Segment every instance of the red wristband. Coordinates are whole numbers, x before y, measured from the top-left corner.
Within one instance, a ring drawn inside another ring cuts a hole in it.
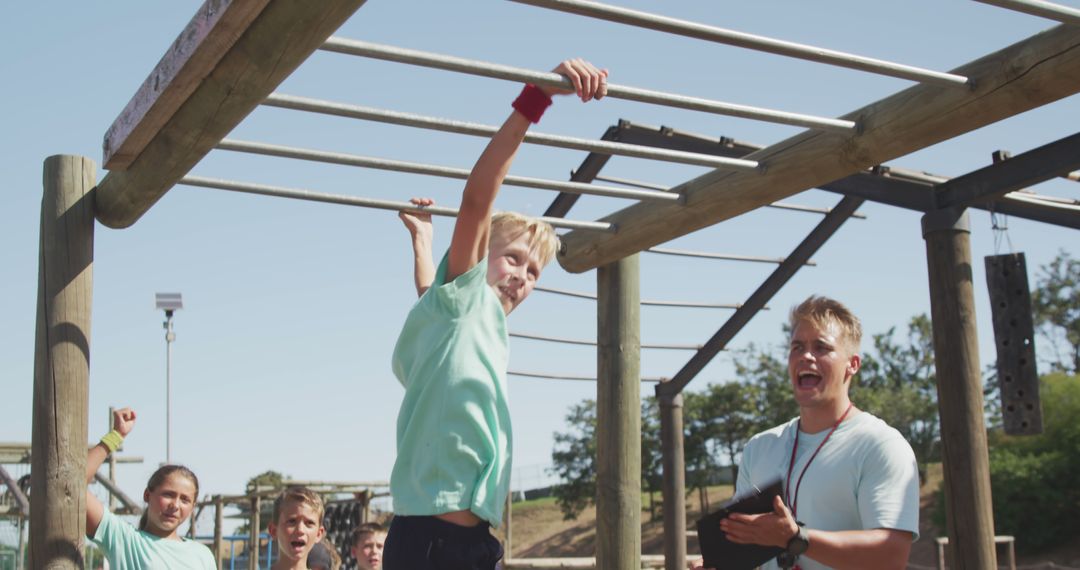
[[[512,107],[526,118],[532,123],[538,123],[544,112],[552,103],[552,99],[538,87],[533,84],[526,84],[519,95],[512,104]]]

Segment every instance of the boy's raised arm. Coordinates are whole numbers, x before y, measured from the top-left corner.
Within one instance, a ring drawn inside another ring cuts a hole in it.
[[[399,216],[409,232],[411,237],[414,267],[414,283],[418,297],[423,296],[434,280],[436,272],[433,260],[433,228],[430,214],[419,209],[415,211],[407,210],[399,211]],[[428,207],[433,205],[434,201],[429,198],[412,198],[410,202],[419,207]]]
[[[491,218],[494,200],[530,125],[530,119],[537,122],[547,104],[536,101],[535,97],[524,104],[528,109],[538,111],[531,117],[524,116],[521,106],[515,104],[515,109],[492,138],[474,166],[466,183],[450,246],[446,281],[450,281],[469,270],[487,255]],[[604,97],[607,89],[607,72],[581,59],[563,61],[554,71],[570,79],[577,94],[583,102]],[[551,95],[570,93],[559,89],[527,86],[520,101],[526,97],[530,89],[537,89],[550,100]]]

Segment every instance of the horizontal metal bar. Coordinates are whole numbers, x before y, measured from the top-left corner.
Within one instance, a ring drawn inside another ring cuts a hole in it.
[[[443,177],[464,180],[468,178],[470,171],[465,169],[331,152],[229,139],[224,139],[217,145],[216,149],[351,166]],[[502,182],[507,185],[581,194],[637,200],[652,200],[674,202],[680,200],[680,195],[673,192],[663,192],[648,190],[633,190],[573,182],[551,180],[509,175]]]
[[[331,37],[322,45],[321,50],[434,68],[481,76],[562,88],[572,88],[570,81],[561,75],[550,72],[541,72],[397,47],[335,37]],[[718,114],[816,129],[851,133],[858,127],[854,121],[813,116],[722,102],[624,86],[609,83],[607,95],[616,98]]]
[[[639,181],[629,179],[598,175],[593,178],[596,180],[613,183],[631,187],[667,191],[671,188],[660,185]],[[828,214],[832,209],[779,202],[775,202],[765,206],[771,208],[803,212],[819,214]],[[851,216],[857,219],[866,219],[866,215],[858,212]]]
[[[515,332],[508,332],[510,337],[561,343],[588,346],[597,346],[596,341],[592,341],[572,339]],[[693,350],[699,350],[703,345],[679,344],[640,344],[641,349]]]
[[[969,85],[969,79],[965,77],[838,51],[760,36],[645,12],[584,0],[510,0],[516,2],[669,33],[699,39],[821,63],[920,82],[952,87]]]
[[[739,261],[755,262],[779,264],[783,262],[785,258],[774,258],[733,254],[723,254],[703,252],[698,252],[665,248],[654,247],[644,250],[650,253],[697,258]],[[808,260],[805,264],[807,266],[816,266],[816,262]]]
[[[737,309],[741,306],[737,304],[720,304],[691,302],[657,301],[643,300],[639,303],[643,306],[654,306],[696,308],[721,309]],[[594,300],[598,297],[594,294],[566,290],[549,287],[535,286],[533,290],[573,297]]]
[[[187,175],[177,183],[185,185],[268,196],[396,211],[409,210],[415,211],[420,210],[434,215],[452,217],[457,216],[457,209],[438,206],[419,207],[408,202],[384,200],[316,192],[307,190],[250,183],[246,183]],[[559,218],[537,217],[555,227],[561,228],[603,231],[616,231],[612,223],[567,220]]]
[[[1080,25],[1080,10],[1070,7],[1039,0],[975,0],[980,2],[1057,21],[1072,25]]]
[[[266,98],[262,104],[267,106],[426,129],[489,138],[497,132],[497,126],[419,115],[275,93]],[[618,142],[598,141],[581,138],[531,132],[526,133],[524,141],[528,143],[569,149],[677,163],[704,166],[727,170],[754,170],[759,167],[756,161],[713,156],[705,154],[665,149],[652,148]]]
[[[588,381],[596,381],[595,376],[564,375],[556,374],[547,374],[508,370],[506,374],[515,376],[533,378],[559,380]],[[660,377],[642,377],[641,382],[660,382],[667,379]]]

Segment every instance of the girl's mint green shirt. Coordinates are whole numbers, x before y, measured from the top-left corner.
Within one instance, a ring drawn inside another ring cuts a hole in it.
[[[216,570],[217,564],[211,551],[203,544],[184,538],[179,540],[165,539],[137,529],[107,510],[105,510],[92,540],[105,554],[111,570],[164,570],[179,569]]]
[[[392,362],[393,372],[407,390],[397,418],[397,456],[391,478],[394,513],[400,515],[434,515],[467,509],[494,526],[499,526],[508,492],[511,463],[512,435],[508,405],[506,376],[509,348],[505,314],[494,290],[486,283],[487,259],[482,260],[467,272],[446,284],[447,259],[444,255],[433,284],[410,311],[395,346]]]

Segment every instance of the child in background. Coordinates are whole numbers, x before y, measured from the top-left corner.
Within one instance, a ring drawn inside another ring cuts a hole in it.
[[[384,545],[386,537],[386,531],[382,526],[376,523],[364,523],[353,529],[351,553],[356,560],[358,570],[381,570]]]
[[[178,465],[165,465],[155,471],[148,481],[143,497],[147,504],[137,529],[106,510],[100,501],[87,488],[86,497],[86,534],[104,553],[112,570],[181,569],[216,570],[216,562],[210,550],[205,545],[179,536],[178,529],[190,516],[197,499],[199,488],[198,479],[188,468]],[[113,429],[88,451],[86,476],[88,486],[106,458],[118,448],[135,425],[136,412],[128,407],[113,412]]]
[[[324,512],[324,503],[320,496],[309,489],[301,486],[290,486],[281,492],[274,502],[272,521],[268,526],[268,532],[277,543],[278,560],[272,565],[271,570],[308,570],[308,554],[324,536],[325,530],[322,523]]]
[[[339,570],[342,565],[342,560],[334,546],[325,536],[322,540],[313,547],[308,556],[307,562],[309,570]]]
[[[508,350],[506,317],[530,294],[543,268],[554,256],[558,241],[550,225],[518,214],[493,215],[494,200],[526,132],[562,90],[528,85],[513,104],[514,111],[493,137],[472,170],[464,189],[449,249],[427,289],[410,312],[394,349],[393,371],[406,390],[397,423],[397,457],[390,480],[395,514],[387,538],[384,565],[387,570],[420,570],[440,568],[491,570],[502,556],[502,548],[489,529],[500,522],[508,490],[512,439],[506,389]],[[607,72],[577,58],[563,62],[554,70],[569,79],[582,102],[605,96]],[[419,293],[423,284],[418,270],[416,284]]]

